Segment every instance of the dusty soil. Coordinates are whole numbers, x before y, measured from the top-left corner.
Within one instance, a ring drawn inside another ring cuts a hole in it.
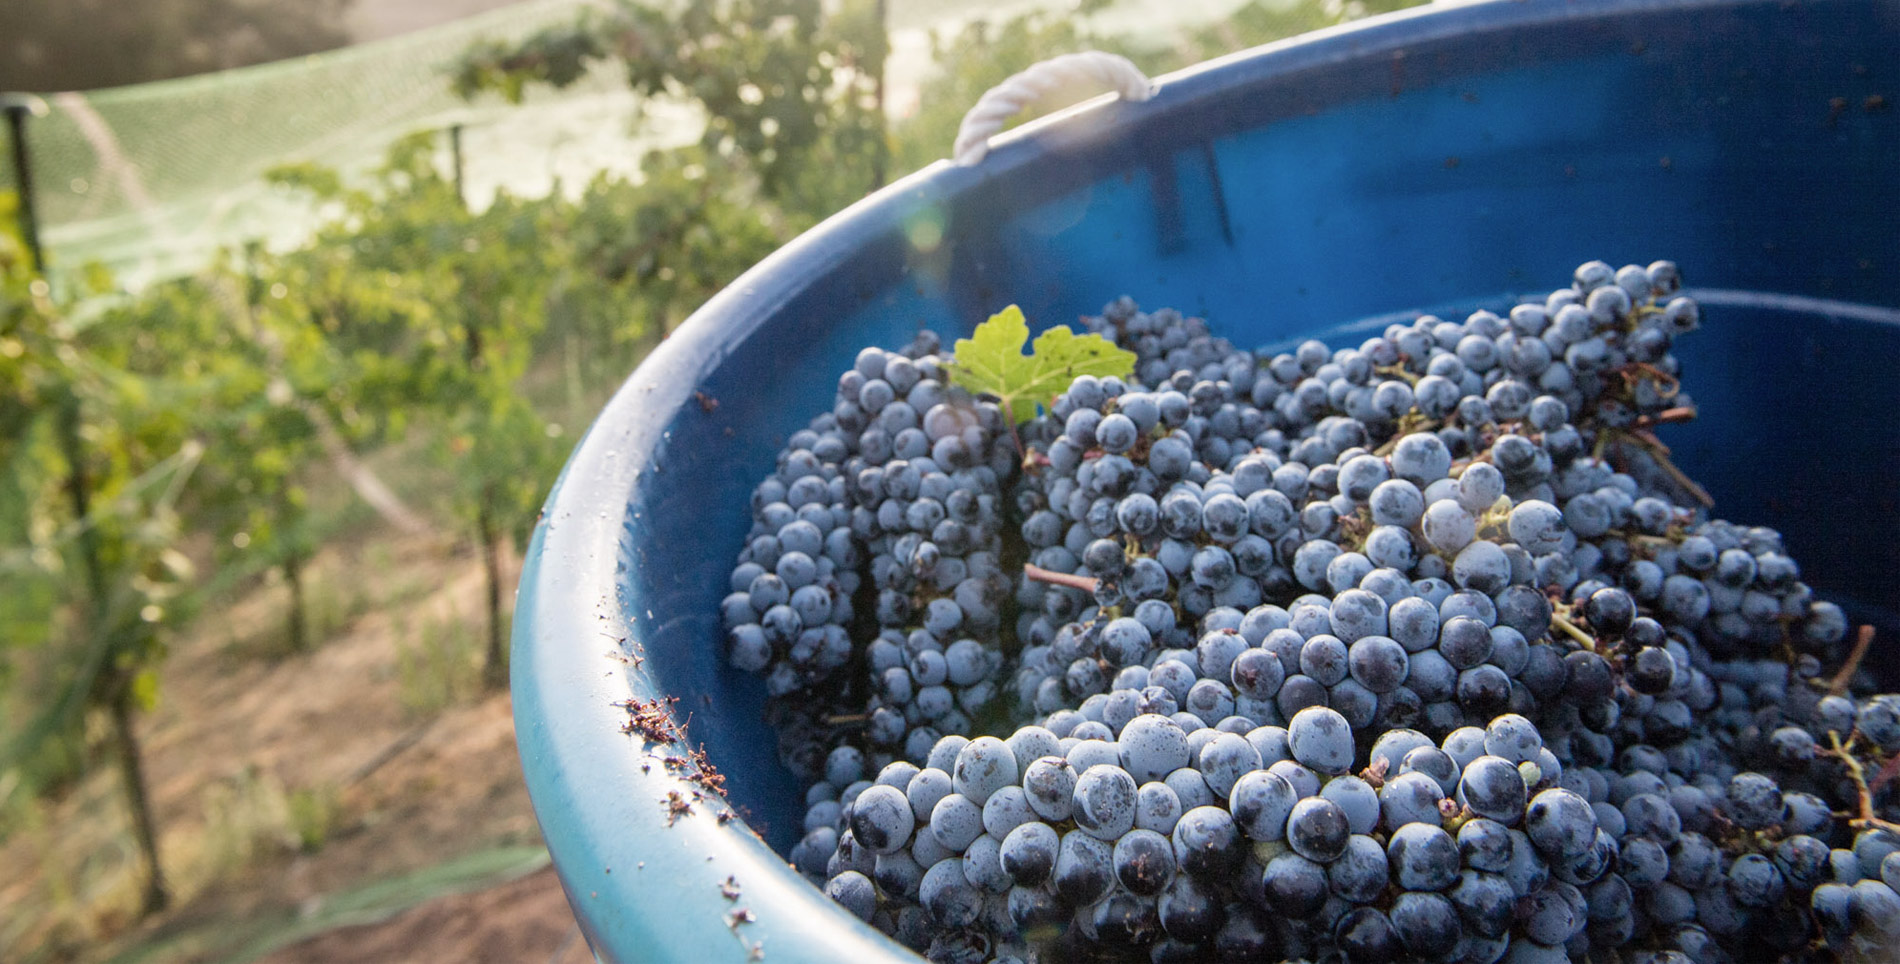
[[[516,760],[508,695],[479,693],[476,669],[483,629],[481,568],[473,553],[432,536],[378,538],[365,549],[327,548],[312,567],[315,616],[334,630],[307,654],[283,654],[278,639],[287,591],[262,584],[177,641],[161,673],[159,703],[139,724],[173,898],[172,909],[140,924],[131,923],[137,864],[113,771],[103,766],[43,813],[43,826],[0,843],[0,867],[25,869],[0,875],[0,942],[0,959],[15,961],[107,960],[124,954],[146,961],[222,961],[236,949],[217,936],[265,921],[313,918],[330,896],[473,853],[540,842]],[[484,892],[433,900],[382,924],[336,932],[281,952],[275,960],[425,961],[548,960],[574,931],[552,872],[543,871]]]

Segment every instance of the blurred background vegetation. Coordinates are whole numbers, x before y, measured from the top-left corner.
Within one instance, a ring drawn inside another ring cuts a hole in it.
[[[1234,5],[1088,3],[1076,9],[964,4],[941,16],[879,0],[722,0],[712,3],[542,6],[535,28],[457,40],[454,56],[425,64],[429,96],[491,111],[541,112],[604,76],[631,96],[632,111],[592,118],[648,137],[636,163],[524,194],[467,184],[481,128],[461,122],[401,132],[369,167],[279,157],[260,180],[275,205],[302,213],[294,236],[227,237],[189,269],[136,279],[55,244],[42,267],[19,229],[19,197],[0,189],[0,627],[0,859],[38,855],[0,889],[0,960],[79,960],[207,893],[259,848],[312,852],[355,817],[338,780],[295,787],[250,763],[181,809],[203,826],[256,825],[180,871],[147,764],[141,717],[169,700],[167,653],[219,639],[219,659],[301,668],[376,610],[396,619],[393,687],[405,720],[423,719],[504,688],[510,568],[572,440],[641,357],[710,295],[769,252],[859,197],[945,155],[961,113],[987,88],[1040,59],[1081,48],[1115,49],[1152,73],[1406,4],[1402,1],[1260,0]],[[349,39],[349,0],[25,0],[0,5],[0,89],[59,90],[141,82],[311,53]],[[446,621],[413,622],[425,578],[404,582],[413,547],[479,574],[474,608]],[[110,97],[149,113],[195,88],[154,85]],[[84,191],[57,155],[34,162],[41,191]],[[247,118],[194,116],[213,150],[221,124],[240,142]],[[29,145],[47,122],[23,116]],[[122,165],[148,161],[129,140]],[[119,854],[102,876],[96,851]],[[278,103],[294,124],[303,103]],[[241,69],[218,83],[250,83]]]

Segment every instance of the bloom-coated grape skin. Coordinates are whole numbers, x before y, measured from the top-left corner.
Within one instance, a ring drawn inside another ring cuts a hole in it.
[[[1217,798],[1227,799],[1236,782],[1245,774],[1259,770],[1262,764],[1258,751],[1242,736],[1230,733],[1219,733],[1201,747],[1196,765],[1202,773],[1209,788]]]
[[[1287,820],[1299,798],[1291,784],[1278,774],[1260,769],[1244,774],[1234,785],[1228,800],[1234,821],[1248,838],[1259,841],[1271,841],[1284,839]]]
[[[1726,808],[1730,818],[1745,829],[1758,830],[1779,822],[1785,810],[1785,804],[1780,789],[1770,777],[1756,773],[1743,773],[1732,778],[1728,787]]]
[[[1122,730],[1118,743],[1122,766],[1139,784],[1159,780],[1190,762],[1187,735],[1171,719],[1153,714],[1135,716]]]
[[[1355,834],[1367,834],[1372,832],[1380,817],[1380,806],[1377,791],[1366,781],[1356,776],[1344,775],[1329,779],[1321,788],[1321,796],[1337,805],[1346,816],[1350,830]]]
[[[982,810],[975,802],[958,793],[953,793],[940,800],[932,810],[928,830],[938,843],[952,853],[961,853],[979,835],[983,833]]]
[[[1029,807],[1026,796],[1019,786],[1010,786],[992,794],[983,807],[983,824],[986,834],[1000,841],[1017,826],[1037,819],[1037,814]]]
[[[1322,773],[1343,774],[1351,765],[1354,755],[1353,734],[1344,717],[1327,707],[1309,707],[1296,713],[1288,724],[1289,746],[1295,760]]]
[[[1037,821],[1018,826],[1003,839],[999,853],[1000,865],[1019,885],[1034,886],[1046,880],[1053,871],[1060,840],[1056,831],[1046,824]]]
[[[1436,826],[1442,823],[1440,802],[1444,799],[1439,785],[1433,778],[1421,773],[1406,773],[1387,779],[1379,791],[1383,821],[1387,827],[1395,828],[1411,822],[1421,822]]]
[[[1507,530],[1512,541],[1522,546],[1535,556],[1560,550],[1563,541],[1564,515],[1554,506],[1538,500],[1526,500],[1512,508],[1507,518]]]
[[[1535,759],[1544,742],[1533,723],[1518,714],[1505,714],[1493,719],[1486,727],[1484,746],[1487,754],[1501,758],[1514,765]]]
[[[1114,859],[1117,879],[1129,892],[1141,896],[1152,896],[1164,890],[1174,877],[1175,871],[1172,843],[1168,838],[1153,830],[1130,830],[1119,838],[1114,845]]]
[[[1105,895],[1115,883],[1112,845],[1076,829],[1062,835],[1052,878],[1056,893],[1070,905],[1087,905]]]
[[[1458,881],[1447,894],[1459,912],[1465,931],[1474,936],[1485,938],[1498,938],[1505,935],[1513,922],[1516,898],[1508,882],[1496,875],[1473,870],[1460,872]]]
[[[1409,674],[1410,660],[1405,650],[1397,641],[1382,635],[1367,635],[1353,642],[1349,651],[1349,671],[1353,679],[1375,693],[1388,693],[1402,685]]]
[[[1077,774],[1073,766],[1065,759],[1058,757],[1044,757],[1032,763],[1025,771],[1023,783],[1028,804],[1044,820],[1057,822],[1068,819],[1073,811],[1073,795]]]
[[[1457,842],[1442,828],[1426,824],[1410,823],[1394,830],[1387,844],[1387,854],[1395,881],[1402,889],[1418,891],[1438,891],[1446,889],[1455,881],[1459,867],[1459,852]]]
[[[1292,760],[1282,760],[1268,766],[1266,771],[1278,775],[1287,781],[1302,798],[1317,795],[1321,786],[1321,777],[1316,772]]]
[[[1015,754],[996,737],[978,737],[963,746],[958,752],[953,771],[953,788],[979,806],[986,801],[991,793],[1017,782],[1017,768]]]
[[[1073,817],[1079,829],[1101,840],[1114,841],[1129,831],[1134,825],[1138,785],[1125,769],[1111,765],[1098,765],[1087,768],[1077,779],[1074,792]]]
[[[1349,674],[1349,649],[1343,641],[1333,635],[1321,633],[1307,639],[1301,651],[1300,662],[1302,673],[1325,686],[1336,685]]]
[[[916,824],[910,802],[902,792],[887,786],[875,786],[859,794],[852,807],[851,829],[856,838],[876,853],[892,853],[906,845]]]
[[[939,925],[951,928],[966,926],[974,921],[981,908],[981,893],[968,881],[960,861],[944,860],[926,870],[920,884],[919,900]]]
[[[1527,802],[1526,786],[1518,768],[1506,759],[1494,756],[1484,756],[1473,761],[1463,769],[1457,792],[1458,801],[1473,812],[1507,827],[1517,822],[1521,817]]]
[[[1183,814],[1172,835],[1177,864],[1188,873],[1211,880],[1218,879],[1238,863],[1241,837],[1230,814],[1224,809],[1212,806],[1198,806]]]
[[[1343,915],[1334,927],[1333,938],[1349,964],[1377,964],[1398,959],[1403,950],[1398,933],[1384,913],[1373,907],[1358,907]]]
[[[1320,797],[1306,797],[1295,804],[1288,818],[1286,829],[1287,840],[1292,849],[1309,860],[1323,864],[1338,858],[1345,850],[1350,834],[1350,827],[1344,811],[1331,801]]]
[[[1421,746],[1408,751],[1400,763],[1400,773],[1422,773],[1432,778],[1446,797],[1456,793],[1459,780],[1459,771],[1453,758],[1441,748],[1433,746]]]
[[[1372,745],[1369,762],[1385,765],[1385,775],[1390,776],[1398,773],[1398,765],[1406,759],[1406,753],[1410,753],[1419,747],[1429,747],[1434,741],[1420,732],[1403,728],[1392,728],[1379,735]]]
[[[1456,909],[1450,900],[1439,894],[1407,892],[1398,896],[1388,914],[1404,948],[1413,954],[1435,960],[1448,954],[1457,946],[1463,930]]]
[[[1293,919],[1307,919],[1319,912],[1330,893],[1325,867],[1298,854],[1286,853],[1275,857],[1265,865],[1262,881],[1266,897],[1275,910]]]
[[[832,877],[826,884],[826,894],[862,920],[869,922],[877,908],[877,896],[875,887],[869,879],[857,871],[846,871]]]
[[[1249,648],[1242,651],[1230,664],[1230,679],[1236,692],[1243,696],[1260,700],[1269,700],[1277,694],[1286,677],[1286,671],[1280,660],[1266,649]]]
[[[1532,798],[1526,810],[1525,831],[1539,851],[1554,857],[1575,857],[1582,853],[1594,843],[1596,827],[1594,811],[1586,800],[1568,790],[1551,789],[1542,791]]]

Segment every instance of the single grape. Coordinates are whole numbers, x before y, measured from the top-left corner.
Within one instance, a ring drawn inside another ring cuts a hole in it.
[[[1053,888],[1061,899],[1072,906],[1083,906],[1094,902],[1107,894],[1116,882],[1112,845],[1079,829],[1062,835],[1052,875]]]
[[[1344,811],[1334,803],[1321,797],[1308,797],[1295,804],[1288,819],[1286,833],[1288,844],[1300,855],[1317,863],[1327,863],[1339,857],[1345,850],[1350,828]]]
[[[1314,706],[1305,708],[1294,714],[1288,725],[1289,747],[1296,761],[1322,773],[1341,774],[1350,768],[1354,755],[1353,734],[1345,718],[1330,708]]]
[[[1449,954],[1457,945],[1463,934],[1463,929],[1456,909],[1449,899],[1437,893],[1405,892],[1397,897],[1388,914],[1404,948],[1410,953],[1430,959],[1437,959]]]
[[[915,825],[915,818],[910,801],[904,793],[892,787],[879,785],[860,792],[852,805],[850,825],[854,837],[875,853],[888,854],[900,850],[908,843]]]
[[[1309,918],[1318,913],[1325,903],[1329,893],[1329,885],[1325,867],[1297,853],[1286,853],[1275,857],[1267,863],[1263,871],[1262,882],[1267,899],[1276,911],[1296,920]]]
[[[1522,817],[1527,801],[1527,788],[1517,766],[1506,759],[1495,756],[1483,756],[1473,761],[1464,768],[1458,787],[1457,800],[1476,814],[1508,827]]]
[[[1217,798],[1227,799],[1238,781],[1243,775],[1261,770],[1262,760],[1254,745],[1242,736],[1233,733],[1219,732],[1200,747],[1196,764],[1209,788]]]
[[[1451,835],[1439,827],[1422,823],[1409,823],[1393,831],[1386,849],[1394,880],[1402,888],[1413,891],[1440,891],[1449,887],[1457,878],[1460,866],[1458,845]]]
[[[1185,812],[1175,827],[1172,837],[1177,864],[1188,873],[1211,881],[1224,879],[1241,857],[1239,832],[1232,817],[1227,810],[1212,806],[1197,806]]]
[[[1340,918],[1333,931],[1333,938],[1348,964],[1380,964],[1399,959],[1402,953],[1402,942],[1396,929],[1383,911],[1370,907],[1359,907],[1348,912]]]
[[[1538,850],[1552,857],[1574,857],[1583,853],[1594,842],[1596,830],[1595,813],[1585,799],[1568,790],[1554,788],[1539,792],[1530,802],[1525,812],[1525,831]]]
[[[1003,839],[999,851],[1000,866],[1021,886],[1037,886],[1047,879],[1053,871],[1060,841],[1057,832],[1048,825],[1040,822],[1024,823],[1013,830]]]
[[[1514,919],[1516,898],[1509,883],[1499,875],[1473,870],[1464,870],[1458,874],[1457,883],[1446,893],[1459,913],[1466,933],[1483,938],[1500,938],[1509,931]],[[1627,904],[1622,911],[1627,913]]]
[[[1131,893],[1141,896],[1153,896],[1165,889],[1175,876],[1175,865],[1172,844],[1168,838],[1153,830],[1135,829],[1121,836],[1114,844],[1113,857],[1117,880]]]

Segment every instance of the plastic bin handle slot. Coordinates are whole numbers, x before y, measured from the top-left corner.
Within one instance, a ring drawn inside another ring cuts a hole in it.
[[[1156,87],[1143,72],[1125,57],[1100,51],[1085,51],[1057,56],[1036,64],[1012,76],[982,95],[961,121],[952,152],[954,163],[963,166],[976,165],[987,155],[989,138],[1002,130],[1004,124],[1028,105],[1063,87],[1090,82],[1111,89],[1127,101],[1144,101],[1153,96]]]

